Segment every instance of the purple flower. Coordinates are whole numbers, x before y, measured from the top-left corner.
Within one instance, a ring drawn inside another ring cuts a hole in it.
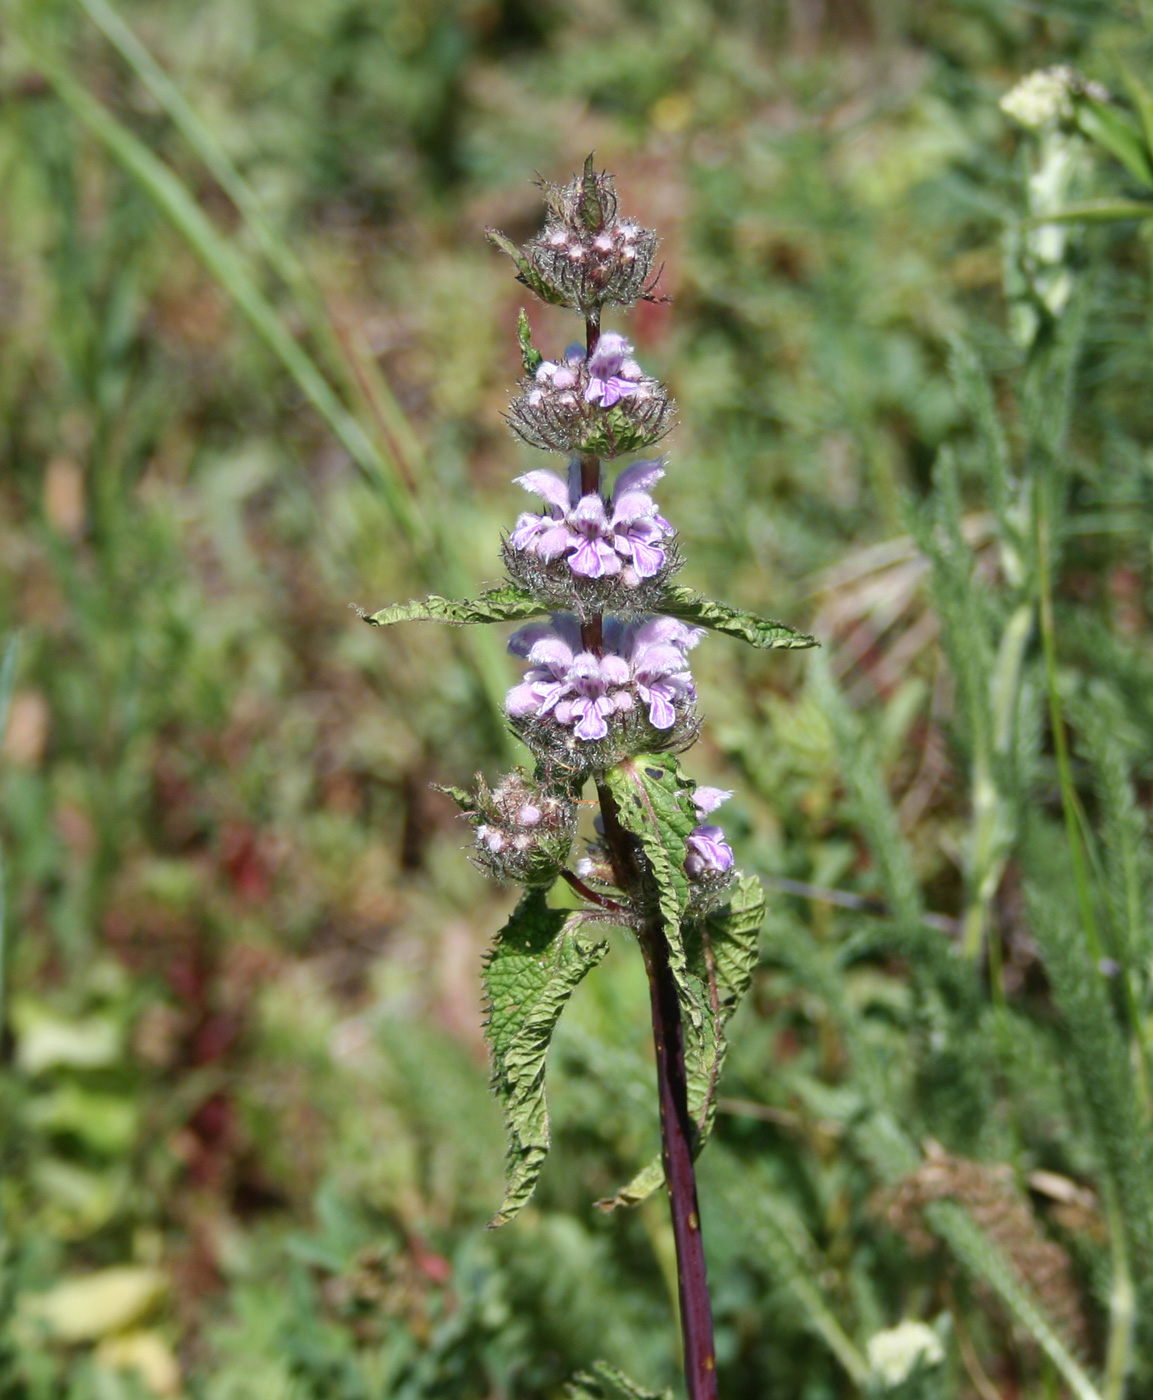
[[[578,623],[570,614],[554,614],[551,623],[533,623],[515,632],[509,642],[509,650],[531,663],[522,683],[510,690],[505,705],[511,718],[552,717],[559,725],[572,728],[576,738],[589,741],[605,738],[612,715],[631,711],[638,700],[647,706],[648,718],[656,729],[670,729],[677,720],[677,707],[696,698],[685,654],[704,633],[672,618],[654,617],[625,624],[609,617],[604,626],[605,653],[598,657],[582,648]]]
[[[684,865],[687,874],[694,879],[706,874],[722,874],[730,870],[734,862],[734,852],[724,839],[723,829],[715,825],[702,824],[694,828],[687,840],[687,853]],[[699,818],[710,814],[732,796],[732,792],[709,786],[698,786],[693,793],[693,802]]]
[[[708,786],[697,786],[693,794],[693,802],[699,817],[703,817],[712,813],[733,795],[732,791]]]
[[[610,523],[614,548],[630,562],[638,578],[652,578],[659,572],[665,561],[664,541],[672,531],[671,526],[659,513],[651,497],[641,486],[651,484],[665,474],[658,461],[637,463],[622,472],[615,485],[612,498],[613,512]]]
[[[725,842],[723,830],[716,825],[702,825],[695,828],[690,834],[687,841],[688,850],[684,864],[685,872],[694,879],[706,874],[727,872],[734,865],[733,849]]]
[[[618,554],[608,539],[609,523],[603,500],[598,494],[590,494],[583,497],[567,515],[566,522],[575,546],[568,557],[572,572],[582,577],[595,578],[620,573],[622,566]]]
[[[625,567],[627,584],[657,575],[667,557],[662,543],[674,532],[644,488],[664,475],[660,460],[636,462],[619,475],[608,507],[597,493],[579,496],[579,462],[570,465],[568,484],[552,471],[537,470],[516,478],[517,483],[546,501],[548,514],[521,513],[509,538],[510,547],[537,555],[547,562],[566,555],[573,573],[586,579],[616,575]]]
[[[704,629],[690,627],[676,619],[658,616],[637,620],[624,625],[614,618],[606,619],[604,632],[606,645],[629,662],[630,688],[647,707],[650,722],[656,729],[668,729],[676,722],[676,704],[695,699],[695,691],[685,655],[704,635]]]
[[[635,393],[643,372],[631,355],[632,347],[622,334],[606,331],[600,337],[592,355],[588,357],[589,382],[585,391],[585,399],[607,409],[612,407],[623,398]]]

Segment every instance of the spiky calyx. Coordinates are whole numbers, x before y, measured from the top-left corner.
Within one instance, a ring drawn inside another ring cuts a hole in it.
[[[478,773],[474,793],[452,788],[442,789],[455,800],[475,830],[474,860],[487,874],[503,883],[517,883],[532,887],[551,887],[568,860],[576,830],[576,804],[566,787],[543,784],[518,767],[505,776],[493,790]]]
[[[596,315],[604,305],[630,306],[638,300],[655,300],[652,270],[658,241],[656,233],[631,219],[620,219],[614,180],[609,173],[596,171],[590,154],[581,173],[562,186],[541,182],[549,213],[542,231],[520,248],[496,230],[488,230],[489,239],[509,255],[517,266],[517,278],[547,303],[569,307],[586,315]]]

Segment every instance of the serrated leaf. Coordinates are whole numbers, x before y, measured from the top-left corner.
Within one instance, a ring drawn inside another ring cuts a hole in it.
[[[503,1110],[509,1139],[505,1197],[489,1228],[505,1224],[519,1212],[534,1190],[549,1147],[549,1121],[545,1091],[545,1066],[548,1046],[562,1010],[581,979],[600,961],[609,946],[603,941],[591,942],[578,935],[579,920],[569,911],[548,908],[544,891],[534,890],[524,895],[486,958],[483,975],[487,1010],[485,1032],[493,1060],[492,1084]]]
[[[427,599],[392,605],[371,615],[362,614],[363,620],[374,626],[386,626],[405,621],[436,621],[454,625],[517,621],[548,613],[548,608],[539,602],[526,590],[510,584],[485,591],[475,599],[455,600],[431,594]]]
[[[739,874],[729,904],[702,919],[689,921],[684,929],[689,981],[709,1009],[699,1035],[685,1027],[685,1049],[689,1113],[698,1127],[694,1151],[699,1154],[712,1132],[716,1109],[716,1092],[727,1049],[725,1026],[748,989],[758,957],[758,934],[765,915],[765,899],[759,880]],[[596,1203],[603,1211],[638,1204],[664,1184],[663,1166],[659,1154],[613,1197]]]
[[[606,773],[606,782],[617,804],[621,825],[639,839],[657,885],[659,910],[669,949],[669,963],[677,985],[683,1019],[698,1032],[704,1020],[703,1005],[689,988],[686,955],[680,927],[688,907],[689,881],[684,869],[688,837],[698,821],[691,797],[692,783],[685,778],[674,755],[641,755],[621,762]]]
[[[615,1400],[618,1396],[626,1400],[673,1400],[672,1391],[654,1392],[643,1389],[617,1369],[602,1361],[593,1364],[593,1373],[583,1372],[577,1373],[571,1382],[565,1385],[570,1400]]]
[[[542,300],[549,304],[560,306],[568,306],[567,299],[544,281],[536,270],[516,245],[505,235],[497,230],[490,228],[485,230],[488,240],[511,258],[517,269],[517,279],[531,290]]]
[[[544,358],[541,352],[537,350],[532,341],[531,327],[525,310],[521,308],[518,315],[517,334],[525,374],[530,377],[534,376]]]
[[[687,587],[669,587],[662,597],[660,608],[663,613],[706,628],[739,638],[760,649],[804,649],[820,645],[814,637],[801,633],[782,623],[764,618],[705,597]]]

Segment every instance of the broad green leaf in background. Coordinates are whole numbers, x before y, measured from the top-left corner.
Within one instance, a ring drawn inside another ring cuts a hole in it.
[[[548,609],[533,598],[530,593],[516,585],[507,585],[487,590],[473,600],[455,600],[433,595],[425,599],[387,607],[373,614],[360,614],[372,626],[386,626],[405,621],[438,621],[453,625],[467,625],[477,623],[518,621],[547,613]]]
[[[567,1001],[584,976],[600,961],[609,946],[603,941],[593,942],[579,935],[579,919],[569,911],[549,908],[544,891],[532,890],[522,898],[486,959],[483,976],[487,1010],[485,1032],[493,1057],[493,1086],[504,1112],[509,1140],[505,1199],[490,1223],[491,1228],[507,1223],[522,1209],[534,1189],[549,1147],[549,1124],[544,1081],[546,1056],[554,1028]]]
[[[1148,188],[1153,188],[1153,163],[1139,126],[1130,116],[1113,103],[1082,95],[1076,103],[1077,122],[1084,135],[1110,153],[1121,162],[1133,177]]]

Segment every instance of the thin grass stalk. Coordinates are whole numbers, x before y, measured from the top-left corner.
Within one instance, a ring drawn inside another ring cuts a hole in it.
[[[1040,599],[1040,617],[1049,710],[1070,859],[1081,920],[1095,972],[1100,968],[1102,952],[1094,907],[1089,867],[1082,835],[1057,676],[1057,659],[1049,558],[1049,522],[1047,498],[1043,483],[1037,493],[1037,569]],[[1106,1400],[1121,1400],[1130,1363],[1134,1317],[1134,1291],[1128,1255],[1125,1227],[1115,1185],[1109,1180],[1105,1191],[1112,1269],[1106,1361]]]
[[[470,591],[470,584],[453,552],[443,547],[438,529],[431,527],[399,477],[331,387],[309,354],[296,342],[275,309],[254,282],[239,255],[216,230],[182,182],[126,128],[50,57],[36,50],[36,62],[68,109],[129,173],[177,228],[269,349],[276,356],[387,505],[409,545],[422,576],[459,595]],[[498,748],[507,751],[512,747],[504,724],[503,705],[507,684],[503,658],[490,637],[470,632],[461,642],[481,686],[492,721],[492,736]]]
[[[0,748],[2,748],[6,733],[20,650],[20,634],[16,633],[9,642],[5,650],[3,661],[0,665]],[[6,872],[3,844],[0,840],[0,1042],[5,1034],[8,943],[6,889]],[[0,1192],[0,1269],[3,1265],[4,1231],[3,1200]]]
[[[316,279],[265,215],[260,200],[213,133],[141,41],[106,0],[76,0],[171,119],[236,208],[267,261],[295,297],[319,349],[325,351],[335,371],[358,393],[374,418],[387,453],[412,495],[419,494],[419,479],[413,455],[419,457],[419,446],[395,397],[374,361],[375,374],[368,376],[334,318]]]

